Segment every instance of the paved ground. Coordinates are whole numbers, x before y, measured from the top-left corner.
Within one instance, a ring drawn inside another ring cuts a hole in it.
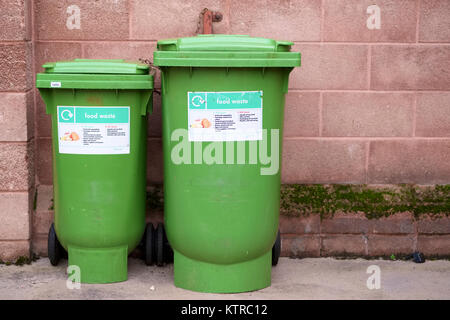
[[[42,258],[30,265],[20,266],[10,266],[0,265],[0,300],[5,299],[450,299],[450,261],[428,261],[423,264],[401,261],[365,260],[339,260],[328,258],[306,259],[295,259],[281,258],[277,267],[273,268],[271,287],[255,292],[236,294],[209,294],[197,293],[177,288],[173,284],[173,265],[162,268],[145,266],[141,260],[129,259],[129,280],[125,282],[105,285],[82,284],[80,289],[67,290],[65,272],[68,260],[63,260],[58,267],[52,267],[46,258]],[[381,289],[368,290],[366,283],[369,276],[366,271],[370,265],[378,265],[381,271]]]

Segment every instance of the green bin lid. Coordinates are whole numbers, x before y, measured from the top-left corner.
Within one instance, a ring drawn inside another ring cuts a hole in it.
[[[37,88],[84,89],[153,89],[153,83],[154,73],[149,71],[149,66],[141,63],[119,59],[101,59],[76,59],[69,61],[63,61],[47,63],[43,65],[45,72],[36,74],[36,84]]]
[[[72,74],[132,74],[136,75],[147,74],[149,73],[149,66],[141,63],[129,61],[122,59],[76,59],[69,61],[52,62],[44,64],[45,73]]]
[[[194,37],[160,40],[157,45],[157,51],[154,52],[154,64],[157,66],[180,66],[203,67],[291,67],[300,66],[300,53],[296,52],[290,52],[291,47],[294,43],[290,42],[242,35],[230,35],[212,34],[210,35],[199,35]]]

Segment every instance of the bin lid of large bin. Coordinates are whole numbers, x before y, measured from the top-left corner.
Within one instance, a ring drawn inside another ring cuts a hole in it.
[[[43,65],[45,72],[37,74],[36,81],[37,88],[53,88],[94,89],[153,89],[154,72],[150,72],[149,65],[137,62],[120,59],[76,59],[68,61],[49,62]]]
[[[194,37],[160,40],[157,44],[157,51],[154,52],[154,64],[157,66],[170,66],[211,67],[293,67],[300,66],[301,57],[299,52],[290,52],[293,42],[283,41],[278,41],[271,39],[255,37],[251,37],[246,35],[232,35],[213,34],[209,35],[199,35]]]
[[[84,74],[149,74],[149,66],[145,64],[121,59],[75,59],[70,61],[63,61],[46,63],[42,66],[45,70],[45,73]]]

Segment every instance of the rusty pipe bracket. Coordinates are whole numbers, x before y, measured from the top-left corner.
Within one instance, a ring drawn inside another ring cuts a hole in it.
[[[203,26],[201,34],[212,34],[212,23],[214,22],[218,22],[222,21],[223,17],[222,13],[218,12],[210,11],[210,10],[206,8],[201,11],[200,16],[199,23],[201,20]],[[198,28],[196,33],[200,33],[200,28]]]

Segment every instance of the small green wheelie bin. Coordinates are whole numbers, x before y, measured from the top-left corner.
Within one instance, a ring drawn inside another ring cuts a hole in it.
[[[68,265],[78,267],[72,269],[71,277],[84,283],[107,283],[127,280],[127,256],[141,241],[145,231],[147,114],[152,111],[153,78],[148,65],[122,60],[104,60],[77,59],[70,61],[65,61],[43,64],[45,72],[37,74],[36,84],[46,105],[46,112],[52,116],[52,146],[54,201],[55,218],[49,232],[48,247],[51,264],[56,265],[63,254],[68,254]]]
[[[154,53],[154,64],[161,69],[164,170],[164,214],[166,234],[174,253],[174,281],[176,286],[195,291],[221,293],[251,291],[269,286],[271,282],[271,267],[278,259],[280,247],[278,227],[279,217],[281,157],[285,95],[288,90],[289,75],[293,68],[300,65],[300,53],[291,51],[291,42],[237,35],[199,35],[201,36],[157,41],[157,49]]]

